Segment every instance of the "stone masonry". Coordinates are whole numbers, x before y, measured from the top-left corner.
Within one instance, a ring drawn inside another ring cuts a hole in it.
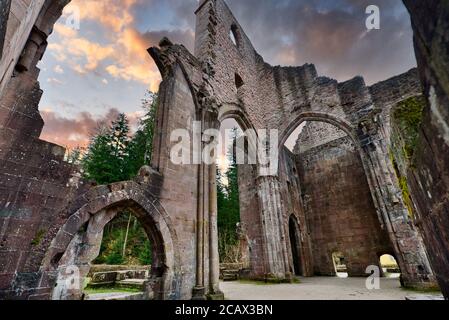
[[[249,276],[255,279],[290,281],[293,275],[331,274],[328,253],[337,249],[344,253],[351,275],[363,275],[367,264],[378,264],[378,254],[392,253],[399,262],[404,286],[425,287],[434,286],[434,276],[420,233],[409,216],[388,151],[390,140],[389,115],[391,108],[399,102],[422,92],[416,69],[368,88],[361,76],[342,83],[317,74],[315,66],[308,64],[297,67],[274,67],[264,62],[223,0],[200,0],[196,12],[195,54],[165,38],[149,51],[163,78],[160,88],[152,161],[133,180],[102,186],[81,179],[76,168],[62,161],[65,149],[38,139],[44,124],[38,110],[41,95],[36,64],[45,52],[48,37],[68,0],[14,0],[11,5],[0,67],[0,299],[81,299],[83,291],[69,280],[76,272],[79,282],[88,274],[91,262],[98,253],[104,225],[121,210],[128,208],[138,217],[152,241],[155,262],[146,291],[147,299],[220,299],[217,222],[216,166],[201,162],[202,151],[190,155],[191,164],[175,165],[170,159],[170,135],[174,129],[186,129],[192,139],[191,144],[202,150],[212,142],[206,130],[219,127],[221,121],[233,117],[243,129],[277,129],[279,133],[279,170],[267,175],[260,163],[239,166],[241,219],[248,241],[250,264]],[[310,144],[296,156],[283,148],[285,141],[302,122],[327,122],[345,134],[322,145]],[[441,285],[446,281],[447,265],[441,263],[442,254],[447,256],[447,247],[440,246],[446,233],[435,220],[432,225],[426,219],[421,226],[429,254]],[[445,99],[443,87],[434,85],[433,91],[426,86],[429,98]],[[429,204],[438,207],[438,203],[421,201],[426,194],[415,193],[423,217]],[[442,199],[446,188],[434,194],[431,199]],[[444,171],[439,164],[432,169],[434,174]],[[444,139],[431,131],[426,134],[435,139]],[[421,57],[421,69],[426,68],[426,57]],[[201,123],[200,129],[192,124],[194,119]],[[444,86],[444,75],[436,74]],[[436,159],[446,159],[441,151]]]
[[[300,171],[299,175],[302,182],[302,195],[307,219],[310,230],[314,262],[314,273],[320,275],[335,275],[335,270],[332,259],[332,253],[341,252],[345,258],[345,262],[349,276],[363,276],[368,265],[379,265],[379,257],[384,254],[394,254],[386,229],[381,228],[360,158],[351,141],[344,132],[326,123],[315,123],[311,122],[306,125],[298,140],[297,147],[296,162]],[[316,136],[326,136],[327,140],[317,141]],[[302,144],[309,147],[303,151]]]
[[[428,104],[424,112],[424,120],[421,128],[419,149],[415,158],[415,170],[410,171],[408,180],[412,182],[411,194],[418,213],[418,224],[422,232],[428,253],[439,284],[446,299],[449,299],[449,169],[449,43],[449,1],[432,0],[424,2],[403,0],[410,13],[414,34],[415,49],[421,81]]]

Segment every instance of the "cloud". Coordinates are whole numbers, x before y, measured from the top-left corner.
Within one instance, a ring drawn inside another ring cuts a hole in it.
[[[72,149],[78,146],[85,147],[88,145],[91,136],[95,133],[98,128],[105,125],[109,125],[111,121],[117,118],[119,111],[115,108],[109,109],[105,115],[101,117],[96,117],[88,112],[81,112],[74,118],[68,118],[60,116],[48,108],[40,111],[45,122],[45,126],[40,138],[47,141]],[[139,122],[142,116],[142,112],[138,112],[128,113],[127,115],[131,128],[136,129]]]
[[[54,29],[59,38],[57,42],[48,46],[58,62],[66,62],[72,70],[82,75],[94,72],[103,78],[108,75],[118,80],[135,81],[146,85],[153,91],[157,91],[161,79],[159,72],[147,51],[148,47],[157,45],[160,39],[165,36],[169,37],[175,42],[185,44],[187,48],[193,51],[194,43],[194,35],[193,28],[194,17],[192,4],[197,5],[197,1],[168,1],[176,15],[176,21],[178,28],[167,30],[140,32],[135,24],[134,11],[137,5],[154,6],[162,4],[162,0],[154,0],[149,3],[142,0],[73,0],[65,9],[65,15],[71,14],[75,11],[79,12],[80,20],[80,32],[65,25],[65,19],[61,19],[56,25]],[[94,33],[92,23],[101,28]],[[103,39],[97,39],[100,33]]]
[[[48,77],[47,82],[54,85],[63,85],[64,83],[64,82],[56,78],[49,78]]]
[[[341,81],[360,75],[364,76],[368,83],[376,82],[406,71],[416,65],[413,48],[412,33],[409,15],[400,0],[337,0],[333,1],[321,0],[285,1],[266,0],[262,2],[255,0],[227,0],[228,3],[257,50],[270,64],[293,65],[301,65],[305,63],[314,63],[321,74],[336,78]],[[368,16],[365,12],[366,7],[372,4],[379,6],[381,15],[381,29],[367,32],[365,21]]]
[[[63,74],[64,72],[63,68],[59,65],[56,65],[53,70],[55,73],[59,74]]]

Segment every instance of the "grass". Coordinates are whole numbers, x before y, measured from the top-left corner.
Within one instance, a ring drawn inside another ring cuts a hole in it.
[[[137,289],[127,288],[104,287],[103,287],[98,287],[100,288],[86,288],[84,291],[85,293],[90,294],[94,294],[113,293],[137,293],[142,292]]]
[[[433,293],[436,294],[441,294],[441,292],[440,288],[436,287],[424,288],[417,288],[401,287],[402,290],[405,290],[411,292],[425,294]]]

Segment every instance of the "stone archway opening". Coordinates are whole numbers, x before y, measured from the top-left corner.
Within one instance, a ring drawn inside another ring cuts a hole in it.
[[[52,298],[58,300],[74,300],[115,298],[120,297],[143,300],[164,299],[162,295],[167,268],[164,249],[165,245],[156,224],[142,207],[132,201],[126,201],[114,205],[96,213],[79,229],[58,261],[56,286],[53,291]],[[129,242],[132,234],[142,228],[138,241],[143,241],[135,248],[127,248],[120,236],[109,235],[107,228],[114,224],[121,223],[124,217],[129,228],[126,236]],[[141,261],[137,265],[130,266],[125,264],[130,259],[136,259]],[[101,246],[105,243],[114,246],[118,244],[118,248],[106,248]],[[137,256],[130,252],[135,249],[139,251]],[[106,261],[107,265],[97,265]],[[92,267],[95,271],[90,273]]]
[[[52,241],[43,262],[42,271],[52,289],[48,297],[58,300],[79,300],[85,298],[83,291],[93,262],[99,255],[105,227],[122,212],[127,212],[137,219],[151,245],[151,266],[141,282],[143,291],[137,299],[152,299],[156,300],[179,299],[180,293],[179,284],[181,280],[180,265],[180,257],[177,236],[170,217],[161,204],[152,194],[145,190],[148,186],[143,182],[128,181],[104,186],[93,187],[76,199],[76,205],[71,209],[69,217],[61,227]],[[144,180],[148,178],[144,166],[140,173],[140,177]]]
[[[248,240],[246,232],[246,222],[242,221],[240,212],[239,181],[240,168],[238,158],[240,139],[243,139],[243,131],[241,127],[234,118],[226,118],[220,122],[220,131],[221,135],[218,147],[217,168],[217,212],[218,246],[220,266],[220,278],[225,281],[237,280],[245,269],[249,268],[249,253]]]
[[[400,278],[401,274],[401,271],[397,262],[394,256],[390,254],[382,254],[379,258],[379,263],[381,267],[381,275],[387,278]]]
[[[349,132],[336,121],[324,118],[307,117],[296,123],[297,127],[289,129],[290,135],[280,139],[285,142],[280,151],[280,182],[286,189],[284,198],[289,210],[297,216],[301,239],[301,265],[305,275],[312,276],[365,277],[366,268],[371,265],[378,265],[377,252],[392,250],[391,242],[387,231],[382,228],[374,202],[367,176],[361,157],[359,148],[353,134]],[[295,260],[292,256],[290,260],[294,269]],[[290,254],[295,254],[292,249]]]
[[[136,215],[130,210],[125,210],[117,213],[116,217],[106,224],[103,231],[103,235],[98,256],[92,261],[90,271],[86,279],[84,291],[85,298],[90,300],[114,298],[118,296],[126,298],[143,298],[145,290],[145,283],[152,277],[153,247],[151,241]]]
[[[334,267],[335,271],[335,275],[339,278],[348,278],[348,272],[346,265],[346,261],[345,257],[342,252],[338,251],[332,253],[332,260]]]
[[[304,275],[301,267],[301,258],[300,254],[301,250],[301,243],[299,231],[299,227],[296,219],[294,215],[291,215],[289,219],[289,236],[290,242],[291,252],[293,263],[293,274],[297,276]]]

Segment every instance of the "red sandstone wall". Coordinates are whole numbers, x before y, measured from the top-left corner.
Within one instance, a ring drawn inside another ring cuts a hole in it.
[[[286,236],[286,241],[290,271],[293,272],[293,253],[290,240],[294,235],[289,233],[289,219],[292,214],[298,223],[300,243],[299,244],[299,262],[302,276],[313,276],[313,269],[312,246],[310,235],[310,230],[308,225],[301,195],[301,182],[299,178],[299,173],[295,161],[295,155],[290,152],[286,147],[281,152],[279,166],[279,177],[281,188],[281,195],[284,208],[283,223]]]
[[[348,143],[347,138],[343,138],[321,146],[316,147],[298,156],[298,166],[302,169],[300,174],[305,202],[305,209],[311,236],[314,266],[314,273],[320,275],[335,275],[332,259],[332,253],[338,251],[343,253],[348,270],[350,276],[364,276],[367,265],[379,265],[379,256],[386,253],[393,254],[393,250],[390,248],[387,233],[381,229],[373,203],[365,174],[358,153],[341,145],[342,141]]]
[[[38,139],[44,124],[38,112],[38,104],[42,93],[36,80],[28,73],[16,75],[11,81],[0,101],[0,298],[40,298],[47,295],[49,289],[41,278],[40,265],[47,249],[57,230],[67,217],[63,209],[71,198],[73,189],[69,182],[75,167],[63,161],[65,149],[61,147]]]
[[[415,48],[419,70],[425,94],[429,101],[429,106],[424,110],[425,115],[420,136],[421,144],[416,156],[416,170],[410,173],[409,181],[413,181],[411,188],[412,196],[419,213],[419,226],[423,232],[423,236],[430,260],[440,286],[446,298],[449,299],[449,177],[449,134],[447,128],[449,121],[449,48],[447,40],[449,36],[449,2],[434,0],[423,1],[403,0],[411,15],[415,38]]]
[[[262,225],[260,213],[259,202],[257,196],[256,178],[257,172],[255,166],[251,165],[238,165],[239,196],[241,221],[248,240],[249,253],[250,257],[250,276],[256,278],[263,277],[265,274],[265,269],[264,261],[265,259],[263,241],[264,241]]]

